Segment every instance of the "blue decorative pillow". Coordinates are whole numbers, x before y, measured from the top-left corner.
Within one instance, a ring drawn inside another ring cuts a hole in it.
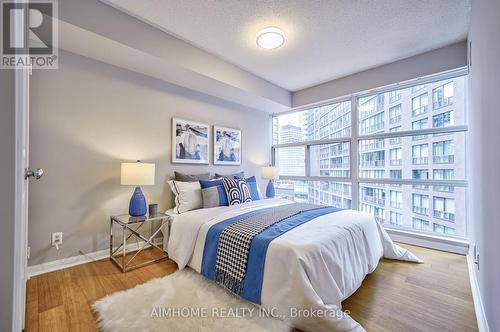
[[[250,189],[250,190],[252,201],[258,200],[262,199],[261,198],[258,191],[257,182],[255,176],[254,176],[247,178],[246,181]]]
[[[215,180],[199,180],[200,184],[202,193],[203,204],[203,208],[208,208],[222,206],[229,206],[227,195],[223,185],[223,179],[217,179]]]
[[[247,183],[244,179],[240,179],[224,178],[223,180],[223,184],[227,197],[230,206],[243,203],[252,201],[251,193],[249,187]]]

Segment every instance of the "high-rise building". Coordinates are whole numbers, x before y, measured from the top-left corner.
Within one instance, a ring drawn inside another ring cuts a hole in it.
[[[465,133],[440,133],[380,139],[362,139],[363,135],[444,127],[465,124],[465,108],[466,78],[459,77],[451,79],[363,97],[357,99],[359,144],[358,148],[359,196],[358,209],[373,214],[379,222],[390,227],[398,227],[420,231],[462,236],[466,234],[465,209],[455,209],[456,205],[465,206],[465,188],[461,187],[387,183],[376,183],[373,179],[404,179],[449,180],[466,179],[465,166]],[[351,101],[345,101],[311,109],[296,115],[294,124],[273,122],[279,132],[279,144],[293,142],[322,140],[346,137],[346,141],[339,143],[278,148],[277,159],[282,176],[304,176],[307,167],[307,176],[336,177],[346,178],[345,182],[325,181],[280,181],[282,187],[290,189],[287,195],[317,204],[324,204],[347,208],[352,208],[352,200],[350,150],[351,122]],[[307,182],[307,196],[303,190],[296,191]],[[371,179],[364,184],[361,179]],[[293,185],[295,192],[290,191]]]
[[[444,180],[465,179],[465,134],[461,133],[423,135],[386,139],[361,140],[359,146],[359,178],[427,179]],[[408,131],[420,129],[445,127],[465,123],[465,79],[462,77],[366,97],[359,100],[359,135],[383,132]],[[465,193],[463,188],[444,186],[381,184],[360,184],[359,195],[359,206],[360,210],[372,213],[380,222],[393,227],[403,227],[421,231],[465,235],[465,209],[455,209],[455,205],[465,206]]]
[[[277,166],[280,168],[280,174],[286,176],[305,175],[305,152],[304,148],[299,146],[300,147],[289,147],[278,150]],[[292,198],[297,201],[307,201],[308,193],[307,195],[308,185],[307,181],[296,181],[278,180],[276,183],[276,191],[278,195]],[[278,140],[280,144],[299,142],[304,139],[304,133],[301,126],[290,123],[286,123],[280,127]],[[303,119],[299,119],[300,123]]]

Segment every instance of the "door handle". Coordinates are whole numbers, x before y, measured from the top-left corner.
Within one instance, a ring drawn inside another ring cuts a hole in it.
[[[42,177],[44,173],[43,169],[39,168],[35,169],[37,170],[26,169],[25,172],[25,179],[32,177],[37,180],[41,178]]]

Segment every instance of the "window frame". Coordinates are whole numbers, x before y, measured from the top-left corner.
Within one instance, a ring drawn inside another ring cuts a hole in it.
[[[429,172],[429,179],[368,178],[360,178],[360,142],[366,140],[389,139],[389,148],[397,148],[399,143],[392,144],[390,140],[421,135],[446,134],[468,132],[468,125],[452,125],[444,127],[429,127],[424,129],[382,132],[370,134],[360,134],[360,127],[358,105],[358,100],[362,98],[421,85],[468,75],[467,67],[391,85],[336,98],[323,102],[281,113],[273,114],[272,118],[286,114],[305,111],[326,105],[350,101],[351,105],[350,111],[351,123],[351,135],[337,138],[278,144],[271,145],[271,164],[276,165],[276,150],[283,147],[300,146],[305,146],[306,154],[305,176],[280,176],[280,180],[296,180],[342,182],[347,182],[351,184],[351,208],[360,211],[361,206],[360,197],[360,184],[385,184],[429,186],[468,187],[467,173],[464,180],[435,180]],[[350,142],[350,177],[310,176],[309,164],[310,152],[310,146],[314,145],[343,143]],[[427,112],[433,111],[428,107],[433,105],[433,96],[427,95]],[[428,146],[429,161],[433,153],[433,147]],[[466,217],[465,223],[466,237],[468,233],[468,221]],[[388,123],[388,129],[399,127]],[[411,122],[419,120],[413,116],[412,110]],[[392,229],[389,225],[384,225],[385,228]],[[365,116],[368,118],[378,112]],[[444,163],[442,167],[447,168]]]

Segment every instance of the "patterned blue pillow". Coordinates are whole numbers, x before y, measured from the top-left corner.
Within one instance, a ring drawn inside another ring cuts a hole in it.
[[[202,193],[203,204],[203,208],[208,208],[222,206],[229,206],[227,195],[224,188],[222,179],[217,179],[215,180],[199,180],[200,184]]]
[[[244,179],[240,179],[224,178],[223,181],[224,188],[227,195],[228,201],[230,206],[243,203],[252,201],[251,193],[249,187],[247,183]]]

